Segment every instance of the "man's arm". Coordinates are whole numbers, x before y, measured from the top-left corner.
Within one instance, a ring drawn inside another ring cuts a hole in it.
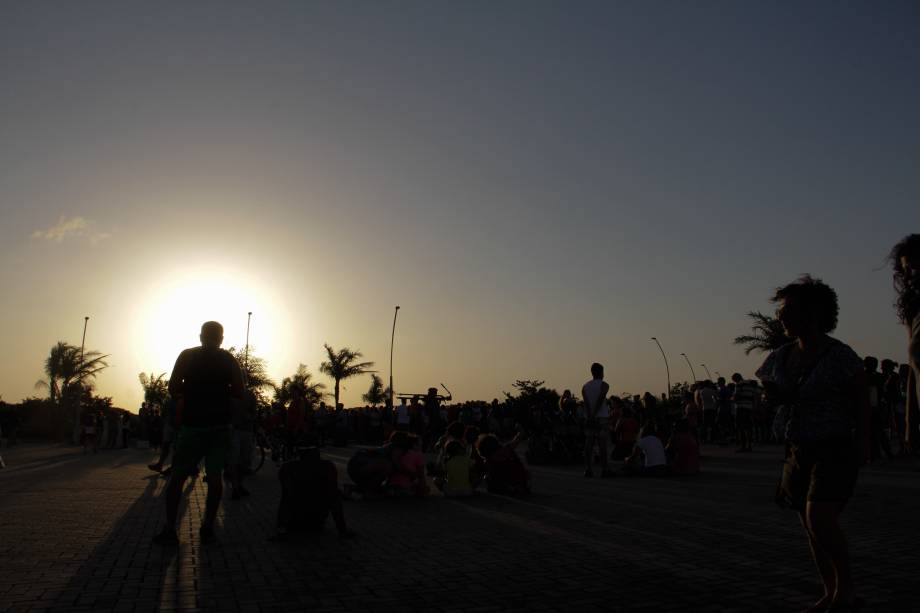
[[[237,360],[228,352],[227,354],[232,362],[231,373],[231,396],[242,400],[245,396],[245,390],[241,368]]]
[[[188,358],[187,350],[183,350],[179,355],[175,363],[169,380],[168,389],[170,395],[177,399],[182,396],[183,390],[183,383],[186,375]]]

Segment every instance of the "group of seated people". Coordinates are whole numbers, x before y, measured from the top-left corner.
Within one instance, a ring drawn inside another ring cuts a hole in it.
[[[638,437],[628,454],[625,454],[622,470],[624,474],[631,476],[660,476],[673,475],[680,476],[697,474],[700,470],[700,453],[698,440],[691,432],[687,420],[683,419],[679,421],[665,444],[654,424],[648,424],[639,431]]]
[[[401,496],[423,496],[429,493],[428,476],[432,477],[435,484],[446,496],[457,497],[470,496],[482,483],[489,492],[513,495],[529,494],[531,478],[529,472],[515,450],[520,440],[520,435],[504,443],[492,434],[480,435],[475,427],[453,422],[436,444],[437,460],[427,466],[421,450],[419,437],[399,430],[393,432],[386,444],[378,448],[358,450],[348,462],[347,471],[356,488],[364,497]]]

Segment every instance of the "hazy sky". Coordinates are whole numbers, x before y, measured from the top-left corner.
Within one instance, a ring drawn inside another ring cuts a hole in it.
[[[861,353],[902,359],[905,339],[891,308],[893,295],[884,257],[895,240],[920,228],[920,9],[912,2],[219,2],[5,2],[0,5],[0,311],[3,316],[0,393],[9,402],[34,394],[45,354],[57,339],[79,344],[84,316],[90,316],[86,347],[109,353],[112,366],[96,383],[121,406],[136,410],[142,396],[137,373],[169,371],[178,350],[197,343],[198,324],[213,317],[226,324],[227,345],[244,343],[246,312],[253,311],[251,343],[278,380],[302,362],[316,372],[324,343],[361,349],[386,379],[393,305],[401,305],[396,344],[396,390],[413,392],[444,381],[460,399],[498,397],[516,378],[540,378],[558,389],[581,386],[592,360],[605,363],[614,392],[664,391],[664,368],[652,335],[665,345],[674,380],[691,379],[682,351],[698,370],[752,373],[758,362],[730,342],[748,329],[747,310],[764,309],[773,288],[809,271],[838,289],[842,311],[837,335]],[[368,377],[346,382],[345,401],[354,404],[370,382]]]

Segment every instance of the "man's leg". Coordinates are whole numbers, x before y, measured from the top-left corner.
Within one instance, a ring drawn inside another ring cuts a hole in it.
[[[202,525],[202,531],[213,529],[213,525],[216,518],[223,492],[223,487],[222,478],[220,472],[213,473],[209,470],[206,478],[208,489],[206,503],[205,516]]]
[[[584,459],[585,467],[585,476],[591,476],[592,474],[593,459],[594,453],[595,432],[589,428],[585,428],[585,435]]]
[[[209,429],[207,433],[207,448],[205,461],[206,469],[206,481],[208,485],[208,492],[206,500],[205,516],[202,523],[201,532],[203,542],[213,541],[213,526],[216,518],[223,492],[222,474],[226,463],[231,441],[232,429],[224,427]]]

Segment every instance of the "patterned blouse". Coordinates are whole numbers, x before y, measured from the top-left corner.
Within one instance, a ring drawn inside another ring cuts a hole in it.
[[[772,352],[757,371],[756,376],[764,382],[776,383],[781,394],[799,398],[786,413],[785,435],[788,441],[799,444],[851,437],[856,424],[853,399],[847,396],[850,391],[850,382],[863,368],[863,361],[849,346],[833,338],[832,343],[821,356],[804,381],[798,382],[798,373],[789,372],[787,361],[795,343],[789,343]]]

